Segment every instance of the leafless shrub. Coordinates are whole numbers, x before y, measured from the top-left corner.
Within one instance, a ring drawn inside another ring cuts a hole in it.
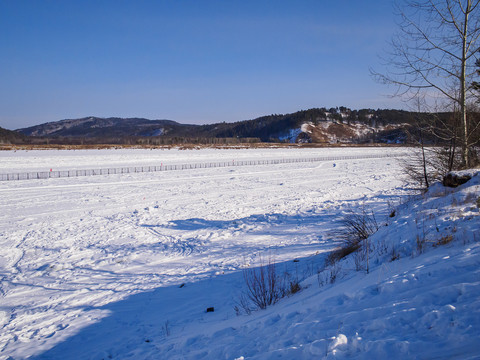
[[[400,259],[400,253],[396,250],[395,246],[393,246],[391,251],[390,262],[392,262]]]
[[[366,270],[367,259],[368,253],[366,249],[366,247],[359,247],[359,249],[355,252],[354,257],[355,268],[357,272],[358,271]]]
[[[286,270],[283,275],[283,283],[286,284],[285,291],[285,295],[288,296],[292,295],[300,291],[301,289],[300,282],[298,274],[298,264],[297,266],[298,259],[296,263],[295,261],[295,274],[292,274]]]
[[[437,240],[433,245],[435,247],[448,244],[449,243],[453,240],[453,236],[451,235],[446,235],[448,236],[444,236]]]
[[[287,295],[292,295],[300,291],[301,289],[300,282],[299,284],[298,280],[294,280],[289,282],[289,285],[287,289]]]
[[[238,302],[237,303],[234,307],[237,316],[242,315],[242,311],[249,316],[254,309],[254,308],[251,304],[249,299],[246,295],[245,293],[242,293],[239,298]]]
[[[421,222],[419,225],[419,221],[416,217],[415,222],[417,230],[416,240],[417,254],[421,254],[425,251],[427,244],[427,230],[425,226],[425,219],[421,220]]]
[[[374,249],[379,256],[381,256],[387,253],[388,253],[389,249],[385,240],[386,239],[383,239],[378,241]],[[372,247],[373,249],[373,244]]]
[[[316,272],[315,267],[314,261],[308,261],[305,269],[303,272],[303,278],[307,278],[311,276],[315,275]],[[318,255],[317,253],[316,255]]]
[[[320,287],[322,287],[327,284],[334,284],[336,281],[341,270],[341,266],[337,263],[335,263],[330,265],[322,270],[317,271],[317,279]]]
[[[285,277],[281,277],[277,276],[276,265],[274,261],[270,258],[266,265],[262,261],[259,267],[255,268],[248,268],[243,271],[244,282],[246,286],[246,290],[240,297],[238,305],[241,308],[248,314],[257,309],[264,309],[268,306],[275,304],[277,302],[288,293],[285,283]]]
[[[417,252],[418,254],[422,254],[425,250],[426,246],[426,239],[417,234],[416,239]]]
[[[318,268],[317,271],[317,279],[319,286],[319,287],[323,287],[325,284],[325,267],[321,268]]]
[[[341,221],[342,227],[339,234],[340,239],[347,245],[352,245],[359,244],[363,241],[368,239],[372,234],[376,232],[379,228],[373,211],[367,209],[365,205],[358,212],[350,210]]]
[[[330,268],[329,277],[330,284],[332,284],[336,282],[338,274],[340,273],[341,267],[337,264],[335,264]]]

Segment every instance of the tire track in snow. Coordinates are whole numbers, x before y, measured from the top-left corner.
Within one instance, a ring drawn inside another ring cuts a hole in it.
[[[167,237],[150,227],[141,227],[132,223],[131,227],[137,231],[140,229],[147,231],[155,237],[162,237],[166,252],[173,252],[169,255],[178,256],[187,256],[198,250],[197,247],[205,244],[203,243],[197,244],[197,239],[193,239],[193,242],[185,242],[185,239],[171,237]],[[272,186],[270,183],[263,186],[256,186],[256,190],[270,190],[270,198],[274,198],[275,202],[290,200],[291,199],[291,195],[280,196],[284,189],[278,188],[273,188],[276,196],[272,196]],[[299,178],[304,178],[304,174],[299,176],[290,176],[289,180],[295,181],[296,186],[318,182],[317,178],[311,179],[307,179],[303,181],[298,181]],[[61,214],[66,215],[69,213],[76,212],[78,209],[70,209],[72,210],[54,212],[50,211],[47,213],[41,215],[54,216]],[[203,197],[203,193],[195,197],[190,194],[188,197],[188,202],[198,202],[199,198]],[[239,189],[233,188],[229,190],[222,189],[222,194],[224,195],[237,193]],[[248,202],[258,203],[265,207],[265,198],[257,199],[257,200],[252,199]],[[104,205],[98,205],[87,209],[90,211],[97,209],[105,210]],[[226,175],[215,176],[216,179],[239,175],[237,174],[224,174]],[[218,233],[220,230],[226,233],[232,229],[214,229]],[[323,183],[328,180],[335,178],[335,176],[330,176],[323,179]],[[193,180],[203,180],[208,177],[197,177]],[[338,187],[342,187],[345,182],[341,182],[335,185]],[[211,187],[217,188],[218,184],[212,182]],[[268,171],[264,172],[255,172],[255,174],[262,173],[272,173],[272,171]],[[284,172],[285,170],[280,171],[276,170],[274,173]],[[251,175],[252,173],[242,174],[240,175]],[[211,182],[211,176],[207,179]],[[322,165],[314,167],[316,168],[321,167]],[[173,179],[169,181],[174,181],[178,179]],[[311,170],[310,168],[305,170]]]
[[[283,169],[279,170],[242,173],[215,174],[202,176],[169,179],[153,180],[148,180],[125,182],[120,181],[96,184],[91,183],[81,184],[43,186],[37,187],[19,188],[11,189],[13,192],[26,190],[28,192],[41,191],[38,197],[34,194],[25,195],[24,198],[15,194],[15,201],[12,201],[12,207],[16,208],[21,201],[26,201],[31,204],[35,203],[42,200],[42,209],[49,209],[45,212],[30,213],[24,217],[11,218],[8,213],[8,206],[4,213],[0,217],[0,225],[5,219],[8,222],[15,221],[19,221],[41,216],[53,216],[71,213],[75,213],[79,211],[77,208],[70,209],[52,210],[55,206],[59,206],[57,190],[62,189],[67,189],[74,188],[76,189],[100,186],[114,186],[123,187],[126,185],[135,185],[148,184],[152,185],[166,183],[176,183],[184,181],[195,181],[195,182],[208,180],[210,183],[212,179],[228,179],[234,177],[249,177],[249,176],[270,174],[274,173],[281,174],[289,172],[288,178],[290,182],[301,178],[305,179],[305,175],[300,175],[296,176],[291,174],[291,169]],[[90,206],[81,203],[77,203],[78,207],[85,213],[90,213],[96,210],[106,210],[105,202]],[[319,165],[314,167],[295,169],[297,171],[310,171],[319,167]],[[259,188],[261,190],[270,189],[272,185],[268,184]],[[298,183],[300,185],[319,180],[313,179]],[[222,193],[239,191],[236,188]],[[141,207],[145,203],[141,201],[136,204]],[[128,195],[133,198],[139,197],[133,194]],[[50,194],[45,194],[45,190],[49,190]],[[70,198],[63,201],[66,202],[71,202]],[[0,191],[7,191],[10,189],[0,189]],[[45,201],[45,199],[53,199],[49,201]],[[113,208],[117,205],[113,203]]]

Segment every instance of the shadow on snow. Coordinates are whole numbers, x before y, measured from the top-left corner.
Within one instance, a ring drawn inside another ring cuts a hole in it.
[[[58,343],[48,350],[30,358],[35,360],[58,359],[109,359],[135,357],[135,354],[154,354],[158,351],[156,358],[162,358],[161,349],[170,338],[180,339],[179,343],[183,343],[193,335],[197,335],[205,324],[236,318],[234,308],[244,287],[243,272],[238,270],[222,275],[205,274],[205,279],[185,284],[180,283],[132,295],[122,300],[99,307],[84,307],[85,316],[89,317],[89,312],[104,312],[104,317],[63,341]],[[287,271],[293,273],[306,271],[313,261],[320,263],[323,259],[323,254],[312,261],[312,257],[301,259],[297,262],[289,261],[277,264],[278,274]],[[214,307],[214,312],[205,312],[208,307]]]
[[[131,295],[122,300],[99,307],[84,307],[85,317],[89,319],[89,312],[104,312],[103,316],[96,322],[81,329],[76,333],[54,345],[51,349],[30,358],[35,360],[54,359],[110,359],[118,356],[135,358],[135,354],[153,354],[171,338],[187,340],[192,331],[197,331],[205,324],[236,318],[234,308],[244,287],[243,273],[240,269],[225,274],[216,276],[211,272],[197,274],[199,280],[184,284],[178,283]],[[265,223],[271,226],[297,227],[294,231],[303,230],[311,232],[313,225],[326,225],[333,229],[337,226],[341,209],[337,208],[334,212],[325,209],[317,213],[306,213],[292,216],[277,214],[254,215],[241,219],[229,221],[208,220],[197,218],[173,221],[166,225],[141,225],[158,231],[163,227],[185,231],[193,231],[203,229],[214,229],[219,230],[249,224]],[[323,265],[325,253],[300,259],[295,263],[291,260],[277,264],[277,271],[291,273],[301,278],[308,274],[312,275]],[[253,236],[264,231],[274,235],[277,231],[271,228],[253,230]],[[361,202],[347,202],[345,209],[357,208]],[[307,247],[322,249],[318,244],[300,244]],[[279,246],[273,245],[263,249],[265,253]],[[210,307],[216,308],[212,314],[205,311]],[[294,251],[295,245],[290,245]],[[163,355],[158,353],[159,359]],[[400,196],[395,196],[396,201]]]

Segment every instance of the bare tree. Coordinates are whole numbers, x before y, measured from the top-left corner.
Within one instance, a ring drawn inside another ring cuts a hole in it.
[[[478,125],[471,120],[467,110],[469,100],[473,94],[472,79],[475,74],[475,63],[479,55],[480,19],[480,0],[398,0],[397,7],[399,19],[399,32],[391,41],[391,51],[386,59],[387,70],[383,73],[372,70],[373,76],[383,83],[397,85],[395,94],[409,100],[429,98],[426,103],[453,108],[458,117],[458,122],[461,126],[461,144],[463,165],[469,167],[473,165],[472,149],[479,141],[476,132]],[[451,128],[451,124],[442,124],[444,130]],[[456,137],[457,131],[453,131]]]
[[[462,167],[462,163],[459,152],[457,152],[457,142],[461,128],[458,125],[458,120],[455,116],[455,111],[448,113],[422,113],[421,109],[425,107],[420,98],[415,99],[417,108],[417,112],[412,114],[411,122],[413,126],[406,129],[407,134],[410,142],[417,145],[419,151],[414,150],[410,154],[410,156],[403,161],[403,168],[407,176],[421,187],[428,188],[432,182],[441,180],[446,173]],[[433,144],[438,145],[439,139],[441,146],[428,146],[428,144]]]

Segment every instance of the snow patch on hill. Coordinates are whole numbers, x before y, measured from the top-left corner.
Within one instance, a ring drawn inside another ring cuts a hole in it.
[[[309,129],[314,125],[311,123],[304,123],[306,124],[302,124],[301,128],[301,132],[307,133],[311,133],[313,132]]]
[[[399,132],[408,127],[407,124],[373,127],[363,123],[355,122],[349,123],[329,120],[327,121],[320,121],[315,124],[312,122],[306,122],[299,127],[301,128],[291,129],[287,135],[278,137],[282,141],[288,140],[293,143],[316,143],[335,144],[339,142],[344,143],[359,143],[372,140],[389,143],[404,143],[407,139]]]

